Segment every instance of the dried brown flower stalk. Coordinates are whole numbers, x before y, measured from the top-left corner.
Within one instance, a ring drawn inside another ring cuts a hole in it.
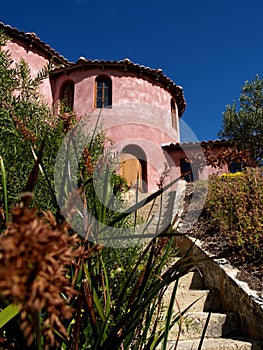
[[[93,172],[94,168],[94,164],[92,162],[92,158],[90,154],[90,152],[86,146],[83,151],[83,159],[85,168],[88,174],[89,175],[91,176]]]
[[[22,134],[24,139],[24,141],[28,140],[34,143],[38,140],[37,139],[33,132],[27,128],[27,127],[20,119],[13,115],[12,117],[16,125]]]
[[[64,126],[64,131],[67,132],[71,129],[74,124],[75,121],[77,117],[75,112],[65,112],[59,116],[63,122]]]
[[[42,327],[42,331],[45,341],[45,349],[57,343],[54,334],[54,329],[56,329],[67,338],[67,332],[60,319],[71,317],[72,311],[62,294],[68,297],[74,295],[75,291],[70,285],[70,281],[66,276],[68,266],[72,264],[75,258],[82,255],[82,248],[78,248],[79,242],[77,235],[70,236],[66,224],[57,225],[55,220],[51,213],[43,213],[42,219],[36,215],[36,209],[30,209],[21,207],[17,207],[12,210],[12,222],[8,225],[7,233],[2,239],[0,251],[0,286],[1,294],[9,300],[18,304],[22,321],[22,329],[30,346],[34,339],[33,331],[34,323],[34,318],[37,312],[45,311],[45,317]]]

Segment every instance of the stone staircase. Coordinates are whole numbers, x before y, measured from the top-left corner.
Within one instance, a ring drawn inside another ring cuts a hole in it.
[[[262,343],[256,340],[245,338],[240,332],[238,316],[234,313],[221,311],[221,305],[218,292],[204,289],[204,282],[198,267],[196,270],[188,273],[180,278],[176,295],[176,302],[174,306],[174,313],[183,312],[187,307],[193,303],[193,305],[182,318],[180,324],[176,324],[169,333],[167,349],[175,349],[179,350],[183,349],[188,350],[230,350],[234,349],[251,350],[263,350]],[[172,283],[166,292],[167,303],[174,287]],[[207,323],[207,326],[203,342],[200,349],[200,338]],[[179,340],[177,340],[179,332]]]
[[[180,278],[176,296],[176,302],[174,305],[174,314],[182,312],[193,303],[194,303],[188,311],[182,316],[180,324],[177,324],[170,330],[166,349],[189,350],[263,350],[263,345],[262,341],[246,337],[241,330],[242,329],[238,314],[230,311],[235,308],[227,309],[227,312],[222,309],[220,293],[215,289],[206,289],[204,280],[201,270],[197,267],[195,271],[191,271],[184,276]],[[175,216],[182,213],[184,204],[183,202],[185,191],[184,183],[176,192],[173,191],[162,194],[154,203],[149,203],[138,211],[138,216],[144,220],[150,222],[147,230],[143,230],[143,234],[148,232],[151,234],[158,231],[160,233],[168,227]],[[174,286],[172,283],[167,290],[164,297],[164,305],[168,305]],[[206,330],[202,344],[200,343],[205,327]],[[147,194],[140,194],[139,200],[147,196]]]

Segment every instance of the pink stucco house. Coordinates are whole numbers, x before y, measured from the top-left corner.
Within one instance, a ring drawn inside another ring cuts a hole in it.
[[[49,62],[53,60],[55,67],[49,77],[40,86],[42,98],[56,114],[63,103],[75,111],[79,119],[87,115],[95,119],[99,116],[108,137],[113,140],[117,151],[122,153],[120,170],[131,186],[138,180],[142,191],[151,192],[157,189],[162,175],[168,169],[164,180],[168,182],[179,176],[185,167],[185,158],[188,158],[188,150],[193,146],[184,144],[182,152],[180,144],[179,120],[183,115],[186,105],[182,87],[177,85],[163,73],[161,69],[152,69],[132,62],[128,59],[117,61],[105,61],[91,60],[81,57],[74,63],[70,62],[41,40],[33,33],[27,33],[0,23],[0,27],[10,38],[6,46],[15,62],[22,58],[27,61],[34,75]],[[207,172],[197,170],[199,178],[207,177]],[[208,173],[215,171],[209,168]],[[226,168],[220,172],[228,172]]]

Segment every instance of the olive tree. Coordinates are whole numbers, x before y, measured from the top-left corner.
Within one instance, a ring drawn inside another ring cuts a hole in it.
[[[237,103],[235,102],[231,105],[226,105],[226,110],[223,114],[222,126],[218,136],[228,139],[231,144],[239,150],[249,150],[251,158],[257,163],[261,162],[263,158],[263,81],[257,74],[255,79],[250,82],[246,81],[242,87],[239,99],[239,107],[237,107]]]

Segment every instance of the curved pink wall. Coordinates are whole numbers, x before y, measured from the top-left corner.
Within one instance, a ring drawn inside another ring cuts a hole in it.
[[[170,112],[170,101],[172,97],[171,94],[158,84],[158,81],[152,83],[150,80],[143,77],[138,77],[135,73],[122,71],[106,69],[107,70],[96,69],[81,71],[75,71],[67,75],[59,76],[55,81],[54,104],[59,100],[59,94],[62,84],[67,80],[73,81],[75,85],[75,98],[74,109],[79,116],[82,116],[93,111],[95,106],[94,98],[95,90],[95,80],[98,75],[108,75],[112,80],[112,99],[113,109],[116,104],[135,103],[140,103],[152,105],[163,109],[164,108]]]
[[[100,119],[107,134],[115,143],[118,150],[121,151],[123,147],[132,143],[136,144],[144,149],[147,158],[148,190],[152,191],[157,189],[157,185],[160,176],[164,169],[166,161],[161,148],[161,143],[174,143],[179,142],[178,123],[175,124],[175,129],[172,125],[171,104],[172,95],[156,80],[152,80],[131,71],[120,70],[119,68],[108,68],[104,70],[90,67],[92,69],[85,70],[79,69],[66,74],[53,77],[44,80],[40,85],[40,92],[43,100],[47,103],[50,108],[54,107],[59,100],[61,87],[65,81],[72,81],[74,84],[74,110],[79,118],[90,114],[95,121],[100,113]],[[22,42],[16,40],[7,42],[6,48],[10,53],[15,63],[22,59],[28,62],[33,77],[49,62],[44,53]],[[112,81],[112,108],[108,109],[99,110],[95,108],[95,82],[96,76],[105,75],[110,77]],[[178,121],[177,105],[175,119]]]
[[[114,141],[116,149],[120,151],[126,146],[130,144],[135,144],[141,147],[145,151],[147,159],[148,189],[151,192],[158,189],[157,184],[167,162],[161,147],[161,143],[174,143],[179,142],[179,135],[178,130],[172,126],[171,103],[171,99],[173,96],[156,81],[152,81],[143,77],[139,77],[135,73],[110,69],[101,70],[96,68],[91,70],[76,70],[67,75],[60,76],[55,80],[54,99],[55,103],[59,101],[60,92],[61,88],[65,81],[73,81],[75,86],[74,93],[74,111],[80,116],[91,115],[92,120],[96,120],[99,116],[107,136]],[[94,108],[95,102],[95,78],[100,75],[104,75],[109,76],[112,80],[112,108],[98,109]],[[176,109],[176,125],[178,129],[178,114]]]
[[[35,77],[40,70],[49,62],[43,55],[39,53],[35,50],[34,51],[29,48],[22,43],[19,44],[15,42],[8,41],[5,48],[9,51],[14,62],[19,62],[22,58],[28,63],[33,77]],[[42,100],[46,102],[51,109],[53,101],[49,77],[48,79],[43,80],[39,88]]]

